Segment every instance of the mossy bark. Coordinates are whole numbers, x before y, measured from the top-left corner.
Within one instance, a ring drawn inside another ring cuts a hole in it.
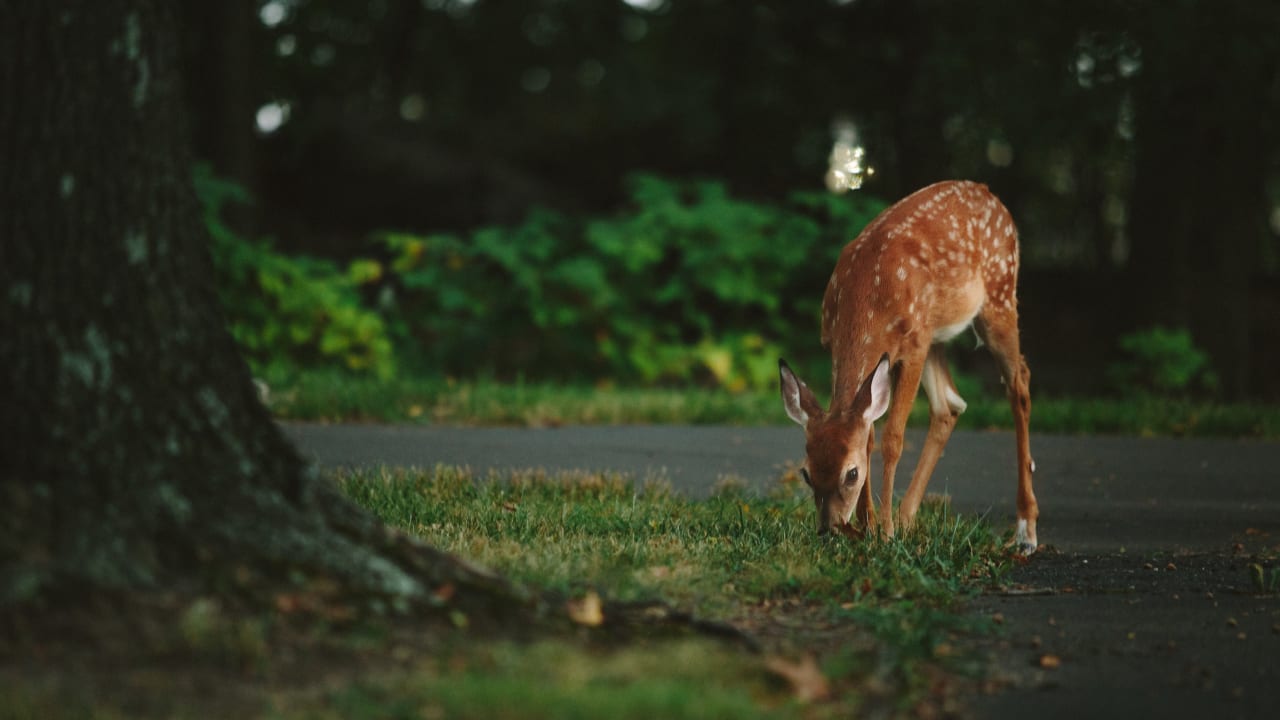
[[[0,242],[0,362],[5,382],[0,421],[0,605],[59,591],[169,587],[188,581],[207,582],[219,570],[248,568],[256,578],[326,577],[348,591],[416,603],[488,604],[498,612],[537,612],[542,599],[388,529],[349,504],[331,483],[311,472],[260,405],[249,372],[224,326],[194,192],[177,70],[173,10],[165,0],[0,0]]]

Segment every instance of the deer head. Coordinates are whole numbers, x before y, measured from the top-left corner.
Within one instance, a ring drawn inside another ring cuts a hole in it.
[[[869,474],[868,441],[874,422],[886,412],[890,399],[890,359],[886,353],[870,375],[864,379],[850,406],[824,411],[809,387],[799,379],[783,360],[779,360],[780,386],[784,407],[789,417],[804,428],[806,437],[806,462],[800,472],[812,491],[817,512],[817,530],[820,535],[833,530],[849,533],[850,520]]]

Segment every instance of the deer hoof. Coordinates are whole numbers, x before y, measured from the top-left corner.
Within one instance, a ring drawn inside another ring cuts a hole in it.
[[[1029,529],[1029,525],[1027,519],[1018,519],[1015,534],[1010,543],[1018,553],[1024,556],[1029,556],[1035,553],[1038,546],[1037,540],[1034,535],[1034,531]]]

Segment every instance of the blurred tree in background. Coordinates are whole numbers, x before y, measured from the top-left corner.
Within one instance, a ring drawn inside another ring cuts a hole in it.
[[[1280,167],[1276,137],[1280,109],[1280,4],[1243,1],[1177,0],[1161,3],[892,0],[529,0],[242,0],[210,4],[188,1],[186,5],[188,93],[199,154],[259,200],[255,214],[237,220],[248,231],[273,235],[281,249],[346,260],[376,251],[367,243],[374,232],[451,233],[465,244],[486,236],[479,229],[519,226],[534,207],[572,217],[605,217],[629,206],[628,179],[638,171],[676,178],[715,178],[742,200],[781,205],[793,192],[819,188],[837,121],[855,122],[876,174],[863,191],[890,201],[935,180],[961,176],[988,183],[1009,205],[1020,225],[1024,251],[1023,310],[1025,343],[1041,386],[1081,392],[1106,386],[1102,367],[1119,352],[1119,336],[1149,326],[1185,327],[1210,356],[1224,393],[1280,398],[1280,384],[1263,370],[1280,362]],[[821,277],[830,269],[824,254],[805,275]],[[816,319],[796,315],[812,327],[811,351],[818,356]]]

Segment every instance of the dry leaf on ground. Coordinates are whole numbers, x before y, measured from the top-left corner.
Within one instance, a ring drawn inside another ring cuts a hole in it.
[[[797,700],[801,702],[810,702],[825,699],[830,695],[830,688],[827,679],[822,673],[813,656],[808,655],[797,661],[775,656],[766,659],[765,666],[769,672],[780,677],[789,683]]]

